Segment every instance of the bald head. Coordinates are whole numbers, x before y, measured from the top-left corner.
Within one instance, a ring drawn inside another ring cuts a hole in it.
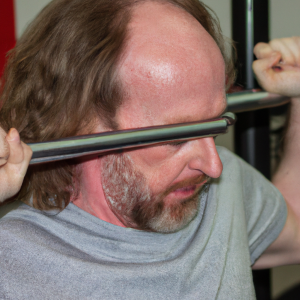
[[[128,37],[117,68],[123,91],[124,99],[117,111],[116,120],[120,129],[125,129],[174,123],[198,121],[219,116],[226,107],[225,88],[225,72],[223,58],[217,45],[196,19],[176,6],[158,1],[145,1],[133,8],[131,21],[128,26]],[[217,152],[213,138],[209,137],[186,142],[180,145],[171,144],[132,150],[119,155],[98,157],[99,165],[93,161],[83,172],[83,177],[88,179],[80,189],[88,191],[96,190],[100,196],[92,197],[90,202],[99,199],[108,206],[107,217],[113,212],[114,223],[140,229],[164,232],[174,232],[185,226],[197,215],[201,190],[209,177],[217,178],[222,173],[222,164]],[[99,190],[97,178],[100,169],[103,190]],[[90,171],[93,164],[95,172]],[[88,198],[87,192],[84,199]]]
[[[140,127],[144,126],[200,120],[219,113],[220,106],[224,105],[225,68],[222,55],[217,45],[213,39],[196,19],[185,11],[171,4],[149,1],[136,6],[133,12],[132,19],[128,28],[129,38],[119,65],[119,73],[125,94],[123,107],[118,114],[118,121],[121,128]],[[197,107],[197,111],[186,109],[187,105],[191,107]]]

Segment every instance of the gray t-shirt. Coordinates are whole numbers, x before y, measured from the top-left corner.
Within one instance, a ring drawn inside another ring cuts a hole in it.
[[[181,299],[225,299],[255,299],[251,271],[251,265],[276,238],[285,224],[287,212],[284,201],[277,189],[255,170],[230,152],[219,148],[219,152],[224,165],[223,175],[217,180],[213,180],[209,190],[201,199],[201,207],[197,216],[190,224],[181,231],[171,234],[150,233],[116,226],[103,221],[71,204],[62,212],[52,217],[25,205],[10,213],[0,220],[0,299],[50,299],[71,300],[81,299],[139,299]]]

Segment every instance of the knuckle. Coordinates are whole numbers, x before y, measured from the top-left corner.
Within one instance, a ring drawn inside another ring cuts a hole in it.
[[[264,43],[261,42],[257,44],[256,45],[254,48],[254,52],[259,53],[260,53],[267,49],[268,47],[268,45]]]
[[[270,41],[269,44],[271,46],[278,43],[278,39],[274,39]]]
[[[273,40],[269,42],[270,47],[274,50],[278,50],[281,49],[282,45],[284,41],[284,39],[273,39]]]
[[[254,50],[258,50],[264,46],[264,43],[260,42],[256,44],[254,48]]]
[[[258,60],[253,62],[253,69],[257,76],[262,77],[264,74],[265,64],[266,63],[260,60]]]
[[[295,41],[299,47],[300,45],[300,36],[296,36],[295,39]]]

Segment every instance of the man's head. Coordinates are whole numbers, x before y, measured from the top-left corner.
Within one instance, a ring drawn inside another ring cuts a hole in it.
[[[215,70],[207,68],[207,59],[200,65],[199,60],[207,54],[224,76],[223,62],[220,65],[220,52],[212,51],[197,51],[197,46],[208,50],[215,40],[223,52],[223,41],[217,25],[202,4],[196,0],[162,0],[158,1],[132,0],[56,0],[48,6],[26,32],[11,55],[6,74],[4,89],[1,98],[4,104],[0,114],[0,123],[6,129],[13,126],[20,130],[23,141],[31,142],[57,138],[100,130],[118,129],[205,119],[221,114],[219,104],[224,101],[224,89],[220,97],[220,83],[216,84],[219,95],[212,94],[205,78],[221,77]],[[25,180],[21,195],[26,201],[33,194],[35,207],[43,209],[57,207],[62,208],[69,203],[74,172],[68,163],[60,163],[49,166],[39,166],[29,172]],[[156,195],[170,179],[166,177],[163,184],[155,175],[159,170],[152,159],[168,153],[160,150],[155,154],[148,154],[144,148],[145,153],[131,158],[137,169],[143,173],[150,186],[157,182]],[[175,13],[181,15],[186,20],[165,32],[159,31],[159,27],[147,28],[148,7],[154,15],[158,4],[164,7],[170,12],[167,22],[176,24],[179,20]],[[180,27],[181,34],[177,42],[175,33],[173,41],[169,46],[156,38],[157,31],[167,37]],[[208,32],[214,39],[197,37],[197,29],[190,34],[190,22],[202,24],[205,29],[198,27],[201,33]],[[180,80],[196,72],[196,68],[201,68],[203,78],[189,76],[189,84]],[[200,90],[205,99],[200,110],[194,110]],[[149,68],[140,66],[144,59],[149,59]],[[154,166],[152,176],[147,170],[147,163]],[[178,110],[187,112],[178,119]],[[168,109],[168,118],[164,118],[162,112]],[[226,63],[227,72],[230,76],[231,66]],[[142,32],[143,27],[148,30],[146,38]],[[143,154],[147,155],[148,161],[141,161]],[[191,47],[183,47],[186,42],[192,43]],[[179,169],[178,163],[174,160],[173,164]],[[141,54],[148,49],[148,56]],[[186,85],[180,91],[180,84]],[[207,86],[207,91],[199,87]],[[169,166],[164,170],[167,175]],[[161,46],[161,51],[156,50]]]
[[[196,121],[219,117],[226,108],[225,85],[225,67],[221,52],[213,39],[196,19],[182,9],[168,3],[154,2],[146,2],[135,6],[128,27],[128,38],[117,66],[117,71],[124,90],[123,102],[116,113],[115,119],[120,129],[125,129]],[[111,155],[98,158],[101,162],[102,185],[108,206],[125,226],[162,232],[173,232],[183,227],[193,219],[197,213],[199,205],[199,194],[205,185],[208,177],[219,177],[222,171],[222,165],[215,147],[213,137],[179,144],[157,146],[132,151],[119,155]],[[86,201],[92,201],[86,192]],[[97,130],[102,130],[100,121]],[[94,184],[99,185],[99,179]],[[82,176],[86,176],[89,169]]]

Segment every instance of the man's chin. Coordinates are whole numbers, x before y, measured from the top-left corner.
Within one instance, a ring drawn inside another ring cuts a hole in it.
[[[171,205],[165,206],[159,215],[155,217],[148,221],[148,226],[152,231],[162,233],[173,233],[178,231],[182,229],[188,225],[197,215],[199,210],[200,201],[199,197],[200,191],[198,193],[186,199],[184,199],[175,205]]]

